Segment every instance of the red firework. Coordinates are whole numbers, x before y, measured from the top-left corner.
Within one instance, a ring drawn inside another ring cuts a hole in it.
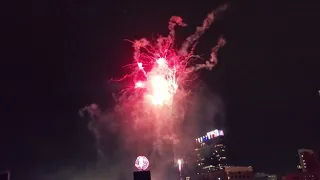
[[[143,89],[143,99],[150,104],[155,106],[172,105],[174,96],[184,83],[186,79],[191,73],[204,68],[211,69],[217,64],[216,54],[219,48],[225,44],[224,38],[220,38],[217,45],[212,48],[211,56],[210,60],[204,61],[203,63],[194,65],[191,66],[190,62],[200,57],[193,54],[197,42],[199,38],[210,26],[213,22],[217,11],[208,14],[208,15],[203,22],[202,26],[198,27],[195,33],[188,37],[178,50],[174,49],[175,33],[175,26],[186,26],[181,17],[175,16],[171,17],[168,28],[170,34],[166,37],[160,37],[153,43],[144,38],[132,42],[135,50],[134,55],[134,62],[135,66],[134,70],[130,75],[134,76],[134,87],[137,89]],[[226,7],[224,6],[218,9],[218,11],[225,9]]]

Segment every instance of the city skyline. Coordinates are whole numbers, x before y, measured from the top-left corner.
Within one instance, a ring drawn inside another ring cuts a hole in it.
[[[96,139],[92,133],[88,118],[79,117],[78,110],[95,102],[103,111],[113,109],[115,102],[112,94],[128,86],[128,82],[110,83],[111,78],[124,76],[126,65],[131,63],[134,51],[131,43],[123,40],[133,40],[145,37],[152,39],[159,34],[168,34],[168,20],[175,15],[182,16],[189,27],[177,29],[177,40],[182,41],[200,25],[207,14],[220,5],[227,3],[229,8],[217,18],[215,24],[202,37],[195,52],[205,59],[209,59],[211,51],[221,34],[226,40],[225,47],[219,51],[216,67],[209,71],[200,71],[198,87],[190,87],[190,93],[203,86],[209,94],[202,99],[196,109],[197,118],[191,115],[186,117],[198,122],[193,124],[184,124],[186,128],[186,135],[181,137],[192,138],[192,143],[196,143],[197,133],[205,134],[215,127],[223,129],[228,158],[232,165],[251,166],[258,172],[285,174],[296,170],[297,163],[295,157],[298,149],[305,148],[320,152],[319,138],[320,100],[319,92],[320,82],[320,66],[318,46],[319,29],[315,24],[318,20],[316,6],[296,0],[290,1],[257,1],[251,0],[247,2],[218,0],[214,1],[205,0],[200,2],[184,1],[113,1],[72,1],[39,1],[32,3],[32,16],[22,4],[9,3],[11,7],[5,8],[6,20],[10,25],[4,25],[4,50],[9,56],[4,59],[1,72],[3,80],[1,105],[3,105],[0,132],[0,171],[10,169],[13,179],[45,180],[52,176],[56,178],[81,176],[85,173],[97,176],[114,170],[114,163],[106,163],[109,167],[95,173],[90,170],[100,167],[97,151]],[[126,143],[120,142],[113,123],[104,134],[106,149],[105,157],[117,161],[121,153],[118,147]]]

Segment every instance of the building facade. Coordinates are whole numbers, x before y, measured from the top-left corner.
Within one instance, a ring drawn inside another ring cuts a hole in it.
[[[211,131],[207,133],[203,136],[196,139],[196,146],[195,150],[196,156],[196,170],[199,175],[203,173],[211,172],[221,170],[223,170],[225,166],[227,166],[226,148],[224,144],[223,145],[224,133],[222,130],[214,129],[216,130]]]
[[[282,180],[319,180],[315,174],[314,173],[302,172],[294,172],[296,173],[292,173],[285,175],[283,178],[282,176]]]
[[[240,166],[225,166],[224,169],[220,170],[213,171],[205,173],[202,174],[200,180],[254,180],[253,170],[252,167]]]
[[[282,177],[282,180],[320,180],[320,165],[319,160],[317,155],[313,150],[307,149],[299,149],[298,152],[299,165],[298,166],[298,172],[287,174],[286,176]]]
[[[307,172],[314,173],[320,171],[320,163],[317,155],[313,150],[305,149],[299,149],[298,152],[300,164],[300,169],[301,167],[302,172]]]

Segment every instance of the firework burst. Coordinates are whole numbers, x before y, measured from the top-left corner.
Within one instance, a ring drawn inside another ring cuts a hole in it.
[[[195,48],[198,41],[202,34],[211,26],[214,21],[216,14],[227,7],[223,6],[208,14],[201,26],[197,27],[195,33],[190,36],[176,50],[175,37],[175,26],[187,26],[181,17],[175,16],[171,17],[168,25],[169,35],[165,37],[160,37],[153,41],[149,41],[144,38],[132,42],[134,50],[133,58],[133,62],[129,65],[131,72],[118,81],[126,79],[131,79],[132,85],[113,95],[117,103],[115,109],[112,113],[112,116],[108,115],[100,116],[100,110],[95,119],[95,129],[98,129],[98,124],[102,122],[121,121],[119,130],[124,140],[124,146],[133,152],[132,157],[141,154],[147,156],[150,161],[150,167],[153,173],[153,179],[163,179],[166,163],[171,162],[176,154],[182,155],[177,152],[177,146],[181,132],[181,128],[188,105],[188,96],[190,91],[187,86],[187,82],[192,81],[197,71],[201,69],[206,69],[211,70],[217,63],[217,51],[225,44],[225,40],[221,36],[218,40],[217,45],[212,48],[211,55],[209,60],[204,60],[194,53]],[[95,134],[100,134],[96,130]],[[203,61],[200,63],[196,62]]]
[[[134,50],[133,62],[131,65],[133,71],[124,78],[131,78],[133,82],[133,88],[128,88],[122,91],[116,98],[118,102],[117,111],[127,115],[133,122],[132,124],[134,135],[133,140],[137,144],[141,144],[136,140],[143,142],[141,146],[138,145],[138,153],[146,146],[146,142],[152,142],[152,150],[149,154],[151,162],[151,168],[155,161],[157,162],[157,168],[161,167],[160,162],[165,162],[171,159],[171,154],[177,154],[175,147],[179,141],[180,126],[186,112],[187,102],[189,91],[185,83],[192,81],[196,71],[203,69],[211,70],[217,63],[217,51],[225,44],[225,40],[220,36],[216,46],[212,47],[211,55],[209,60],[204,60],[194,53],[195,47],[201,35],[213,24],[216,13],[226,7],[224,6],[215,11],[208,14],[200,27],[197,27],[196,32],[187,38],[182,44],[180,49],[175,49],[175,26],[187,26],[181,17],[175,16],[171,17],[168,28],[170,34],[166,37],[160,37],[153,42],[149,41],[144,38],[132,42]],[[202,63],[195,63],[202,60]]]
[[[206,68],[210,70],[216,65],[217,61],[216,55],[219,48],[225,44],[224,40],[221,36],[216,46],[212,48],[210,59],[199,64],[192,65],[190,64],[201,57],[193,53],[196,46],[197,42],[200,37],[211,25],[213,23],[216,12],[210,12],[203,22],[202,26],[198,27],[196,32],[185,40],[180,49],[174,49],[175,37],[175,26],[187,26],[181,17],[175,16],[170,18],[168,29],[170,34],[166,37],[160,37],[153,43],[144,38],[132,42],[135,50],[134,54],[133,71],[131,74],[125,76],[124,78],[133,77],[134,85],[135,89],[144,89],[143,99],[156,106],[161,106],[163,105],[172,106],[173,100],[179,89],[184,89],[183,85],[188,79],[192,73],[198,70]]]

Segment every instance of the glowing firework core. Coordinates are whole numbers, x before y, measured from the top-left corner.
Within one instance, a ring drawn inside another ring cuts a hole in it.
[[[150,72],[147,73],[144,69],[143,64],[140,62],[137,63],[138,69],[143,72],[144,76],[145,74],[146,81],[137,81],[135,84],[135,88],[145,88],[147,89],[147,93],[145,96],[146,99],[150,100],[151,103],[155,105],[171,104],[174,95],[177,90],[178,86],[176,81],[175,80],[175,66],[171,67],[169,67],[168,62],[165,58],[159,57],[161,58],[156,59],[153,67]]]
[[[140,170],[146,170],[148,168],[149,164],[149,163],[148,159],[144,156],[138,156],[135,162],[135,166]]]

